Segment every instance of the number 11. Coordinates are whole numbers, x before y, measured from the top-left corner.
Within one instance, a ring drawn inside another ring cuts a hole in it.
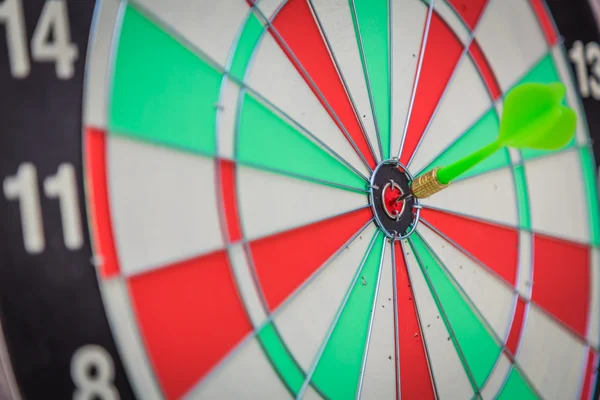
[[[19,166],[16,176],[5,177],[3,184],[4,195],[9,200],[19,200],[23,237],[25,250],[29,253],[36,254],[43,252],[45,245],[44,232],[40,200],[37,182],[37,172],[35,166],[30,163],[24,163]],[[81,248],[83,241],[74,167],[70,164],[63,163],[59,167],[56,175],[47,177],[44,181],[44,192],[47,197],[53,199],[58,199],[65,246],[70,250],[75,250]]]

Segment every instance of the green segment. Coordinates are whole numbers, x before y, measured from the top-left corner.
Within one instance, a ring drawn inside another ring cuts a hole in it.
[[[461,350],[464,358],[460,357],[466,372],[470,371],[477,386],[480,390],[491,372],[502,349],[501,344],[497,342],[480,319],[470,304],[461,294],[443,267],[418,234],[411,236],[410,241],[413,250],[417,256],[421,270],[426,279],[427,283],[446,326],[450,333],[450,327],[454,333],[452,339],[457,351]]]
[[[305,136],[250,95],[245,93],[239,123],[239,128],[237,144],[237,157],[238,162],[269,169],[273,169],[302,177],[331,183],[344,185],[361,190],[365,189],[365,181],[339,161]]]
[[[216,150],[216,114],[214,105],[218,100],[222,74],[207,64],[131,6],[127,6],[124,13],[115,66],[109,116],[109,129],[113,132],[133,136],[142,140],[158,143],[191,151],[213,155]]]
[[[541,59],[535,66],[520,79],[515,86],[526,83],[548,83],[561,82],[560,77],[550,53],[549,53]]]
[[[323,352],[312,377],[314,383],[329,399],[355,399],[361,372],[365,347],[375,300],[376,289],[384,243],[384,237],[380,232],[376,232],[372,241],[372,246],[366,258],[335,327]]]
[[[590,228],[591,244],[594,246],[600,246],[600,219],[598,205],[599,204],[597,188],[598,188],[595,172],[595,165],[592,154],[589,148],[585,147],[580,149],[580,154],[582,165],[582,171],[586,190]]]
[[[390,137],[391,133],[390,122],[390,74],[389,67],[390,63],[389,48],[389,15],[388,0],[349,0],[354,6],[353,14],[358,46],[362,48],[362,55],[365,72],[365,77],[370,85],[370,94],[377,124],[380,142],[385,160],[390,157]]]
[[[535,392],[523,377],[521,373],[514,367],[513,367],[506,381],[497,398],[497,400],[510,400],[514,399],[525,400],[536,400],[538,397]]]
[[[243,28],[236,46],[234,55],[229,68],[229,71],[232,76],[242,81],[255,48],[264,30],[264,27],[254,13],[250,13],[248,18]]]
[[[496,140],[499,128],[499,121],[494,108],[490,109],[484,116],[454,143],[440,155],[419,174],[421,174],[437,167],[449,165],[476,151],[481,148]],[[508,153],[505,149],[495,153],[463,174],[459,179],[463,179],[467,177],[474,176],[509,165],[510,161]]]
[[[305,375],[288,352],[272,323],[269,323],[262,328],[258,334],[258,338],[271,362],[289,389],[296,395],[301,388],[305,379]]]
[[[519,219],[519,225],[522,229],[531,230],[531,219],[529,207],[529,198],[526,179],[524,165],[518,165],[514,167],[514,173],[515,187],[517,198],[518,209]]]
[[[531,70],[517,83],[517,85],[534,82],[541,83],[546,83],[561,82],[560,76],[552,58],[552,54],[548,54]],[[546,155],[555,151],[531,149],[522,150],[522,157],[526,160]],[[573,140],[565,147],[573,147],[576,142],[574,137]],[[566,105],[566,98],[562,103]]]

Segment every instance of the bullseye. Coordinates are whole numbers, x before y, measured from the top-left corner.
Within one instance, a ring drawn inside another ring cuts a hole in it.
[[[404,201],[398,201],[404,193],[401,188],[397,183],[391,180],[383,187],[382,196],[383,208],[388,217],[396,220],[399,219],[403,212],[405,203]]]
[[[370,185],[370,193],[371,205],[375,219],[380,228],[385,232],[388,237],[395,240],[404,238],[411,234],[415,229],[419,219],[420,209],[419,200],[413,197],[409,197],[402,199],[403,194],[410,193],[410,188],[413,178],[403,165],[399,164],[396,159],[392,159],[381,162],[372,174]]]

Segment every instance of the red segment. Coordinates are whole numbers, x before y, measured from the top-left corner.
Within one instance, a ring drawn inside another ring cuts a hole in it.
[[[501,90],[495,75],[492,70],[488,61],[479,45],[475,39],[471,43],[469,49],[469,53],[481,75],[488,90],[491,96],[494,101],[498,99],[501,95]]]
[[[251,326],[238,296],[225,251],[220,251],[209,255],[175,264],[159,270],[134,277],[129,280],[129,286],[142,336],[158,378],[168,399],[180,398],[197,383],[251,331]]]
[[[396,366],[400,369],[400,399],[435,399],[432,381],[419,320],[414,301],[413,293],[400,244],[396,240],[395,249],[396,287],[397,291],[396,308],[398,324],[397,331],[399,350],[399,361]]]
[[[469,27],[472,31],[474,29],[481,15],[488,0],[447,0],[453,6],[455,10]]]
[[[424,57],[418,82],[415,82],[418,86],[414,101],[412,112],[401,158],[401,163],[406,165],[414,152],[447,85],[463,50],[463,45],[450,28],[435,11],[432,15],[429,32],[426,44]]]
[[[530,0],[531,5],[534,11],[538,18],[541,27],[544,32],[545,37],[547,42],[549,46],[553,46],[558,43],[558,35],[556,29],[552,20],[545,5],[543,0]]]
[[[325,106],[324,98],[333,111],[328,113],[333,117],[335,112],[341,123],[336,122],[341,129],[344,127],[371,168],[375,168],[376,163],[356,115],[323,37],[306,0],[289,0],[277,15],[272,22],[276,32],[270,30],[273,36],[320,101]],[[318,96],[317,89],[321,92],[322,96]]]
[[[220,176],[220,185],[222,204],[225,219],[227,236],[227,242],[233,242],[241,240],[242,236],[241,232],[241,228],[237,206],[235,175],[235,164],[228,160],[221,159],[216,161],[218,164],[218,168]]]
[[[106,280],[120,274],[113,235],[107,188],[106,161],[106,136],[104,131],[96,128],[88,127],[85,133],[85,158],[86,176],[88,184],[88,211],[91,221],[91,229],[96,251],[101,258],[100,276]]]
[[[372,212],[368,207],[354,212],[254,241],[249,245],[257,275],[264,295],[270,310],[274,310],[339,249],[362,227],[372,218]]]
[[[536,234],[534,234],[534,282],[531,300],[537,304],[563,323],[583,337],[585,337],[590,296],[590,250],[586,246]]]
[[[599,355],[590,348],[588,355],[586,366],[584,382],[582,388],[580,399],[583,400],[591,400],[593,396],[595,377],[597,376],[599,363]]]
[[[514,287],[516,280],[518,257],[518,230],[445,212],[429,209],[423,209],[421,213],[422,218],[450,239],[456,243],[503,279]]]
[[[384,190],[384,206],[387,211],[391,215],[396,215],[400,214],[404,206],[404,201],[397,201],[398,199],[403,193],[399,187],[390,186],[387,190]]]
[[[516,354],[522,332],[526,304],[525,300],[518,296],[515,310],[511,325],[510,331],[508,337],[506,341],[506,347],[514,357]]]

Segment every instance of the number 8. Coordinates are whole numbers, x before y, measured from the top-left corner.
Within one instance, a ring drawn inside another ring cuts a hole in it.
[[[95,345],[87,345],[80,348],[74,353],[71,363],[71,376],[76,388],[73,395],[73,400],[90,400],[98,398],[105,400],[120,400],[119,392],[113,384],[115,374],[113,361],[111,357],[103,347]],[[92,369],[95,369],[95,374],[92,374]]]

